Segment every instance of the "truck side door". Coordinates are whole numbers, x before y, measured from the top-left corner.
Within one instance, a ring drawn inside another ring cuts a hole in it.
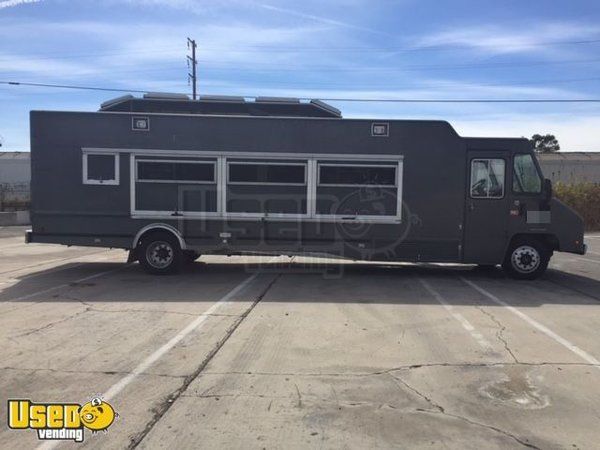
[[[509,170],[510,159],[508,152],[496,151],[469,151],[467,160],[468,164],[468,174],[466,198],[465,227],[463,255],[463,262],[483,264],[497,264],[502,262],[508,235],[507,229],[509,214],[509,200],[507,186],[507,174]]]

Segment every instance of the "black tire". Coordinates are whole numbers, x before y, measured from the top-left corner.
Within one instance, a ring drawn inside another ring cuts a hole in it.
[[[529,238],[521,238],[517,239],[509,246],[502,266],[505,272],[513,278],[523,280],[532,280],[537,278],[544,274],[547,268],[552,252],[543,242],[533,237]]]
[[[157,232],[144,237],[138,247],[137,252],[138,259],[144,270],[148,273],[162,275],[177,273],[181,268],[183,258],[183,254],[178,240],[170,233]]]
[[[192,250],[186,250],[184,251],[183,252],[183,263],[186,264],[191,264],[199,258],[202,255]]]

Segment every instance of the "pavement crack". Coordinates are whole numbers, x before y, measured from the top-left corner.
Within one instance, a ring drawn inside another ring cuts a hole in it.
[[[298,401],[297,406],[298,408],[302,408],[302,397],[299,389],[297,384],[293,384],[295,385],[296,393],[297,391]]]
[[[431,398],[401,378],[390,373],[390,375],[394,381],[398,383],[424,400],[430,405],[429,409],[416,408],[418,412],[432,414],[440,414],[460,420],[469,424],[491,430],[495,432],[503,435],[512,439],[521,445],[527,448],[531,448],[541,450],[540,448],[530,443],[507,431],[497,427],[470,419],[470,418],[449,412],[442,406],[436,402]]]
[[[240,325],[276,283],[283,274],[280,273],[275,276],[254,300],[244,313],[237,317],[233,324],[229,327],[223,336],[206,356],[193,373],[185,377],[181,386],[169,395],[168,395],[164,401],[155,408],[153,416],[142,431],[131,438],[128,449],[133,449],[137,448],[147,435],[151,432],[154,427],[169,410],[177,399],[181,397],[191,384],[204,370],[210,362],[217,354]]]
[[[11,339],[24,337],[32,335],[46,330],[52,328],[57,325],[71,320],[90,311],[90,308],[85,308],[84,310],[70,315],[59,320],[54,321],[42,326],[28,331],[24,333],[18,334],[11,337]]]
[[[436,411],[441,413],[445,413],[445,409],[440,405],[436,403],[430,398],[428,396],[421,392],[401,378],[394,375],[390,373],[387,373],[392,379],[396,383],[400,383],[405,388],[409,390],[424,400],[429,404],[431,408],[430,410]]]
[[[588,363],[562,362],[520,362],[462,363],[432,363],[414,364],[394,367],[389,369],[384,369],[371,372],[354,373],[350,372],[280,372],[238,371],[216,372],[203,372],[203,375],[225,375],[248,376],[312,377],[364,377],[385,375],[397,371],[403,371],[442,367],[457,368],[480,368],[513,367],[522,366],[533,367],[552,366],[559,367],[563,366],[586,367],[600,367],[600,365]]]
[[[168,314],[181,315],[195,317],[203,316],[214,317],[239,317],[239,314],[211,313],[208,314],[204,313],[197,314],[195,313],[178,311],[168,310],[146,309],[137,309],[133,308],[121,309],[104,309],[96,307],[85,302],[80,302],[86,305],[90,305],[89,311],[97,312],[102,313],[137,313],[160,314]]]
[[[507,341],[504,336],[504,332],[506,328],[493,314],[487,311],[480,306],[475,306],[478,310],[488,317],[495,323],[498,328],[496,335],[497,339],[502,343],[505,349],[516,363],[520,362],[512,351]]]

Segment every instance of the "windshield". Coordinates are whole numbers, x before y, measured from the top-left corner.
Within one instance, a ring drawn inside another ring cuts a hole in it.
[[[514,157],[513,178],[513,190],[517,193],[534,193],[536,194],[541,192],[542,183],[540,175],[533,160],[532,154],[521,154]]]

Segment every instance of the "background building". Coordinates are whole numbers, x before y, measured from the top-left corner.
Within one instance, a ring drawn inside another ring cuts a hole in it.
[[[31,178],[30,163],[30,153],[26,152],[0,152],[0,211],[11,211],[23,209],[28,209],[30,198],[30,182]]]
[[[586,182],[596,183],[600,183],[600,152],[561,152],[557,153],[551,153],[537,154],[545,177],[550,179],[554,182],[561,182],[566,184]]]

